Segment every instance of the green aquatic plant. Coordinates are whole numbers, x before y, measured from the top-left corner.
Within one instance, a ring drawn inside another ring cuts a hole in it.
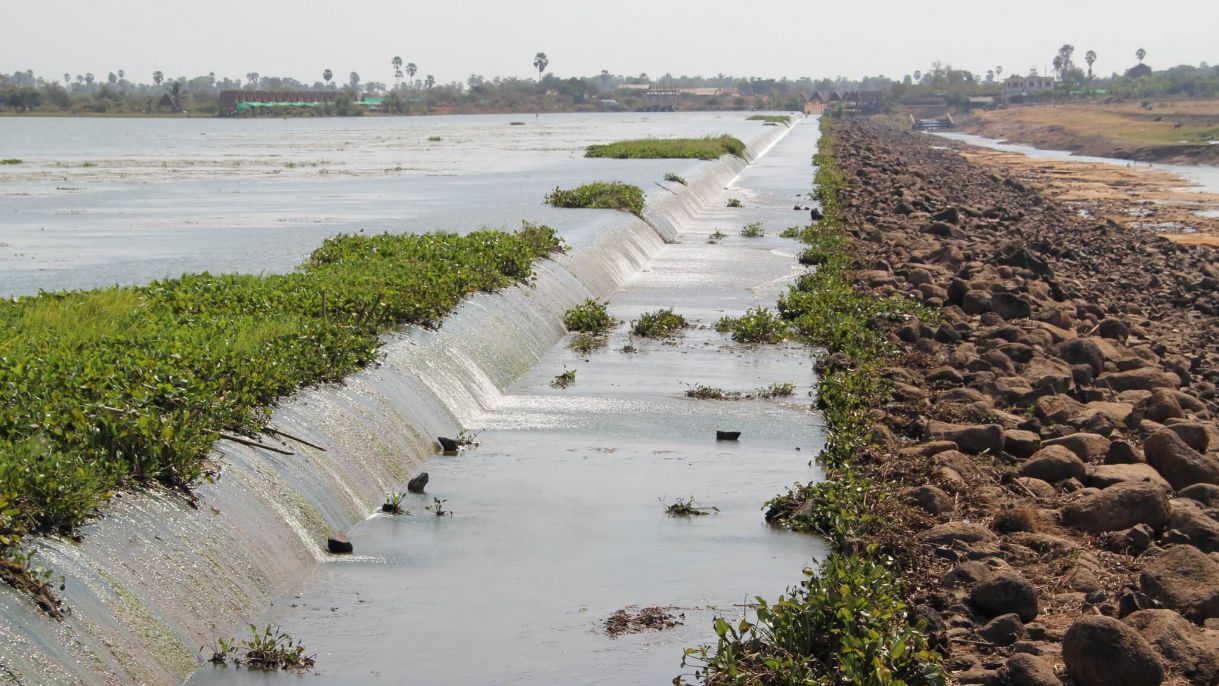
[[[433,513],[437,517],[452,516],[452,511],[444,509],[445,502],[446,504],[448,499],[441,499],[437,497],[433,497],[433,504],[425,507],[426,510]]]
[[[663,338],[671,336],[688,325],[684,317],[673,312],[670,307],[655,311],[642,314],[639,319],[631,322],[631,334],[645,338]]]
[[[24,161],[20,159],[12,158],[5,159],[0,159],[0,165],[15,165],[22,164]]]
[[[292,637],[281,629],[268,625],[261,631],[252,623],[249,627],[251,637],[240,641],[234,639],[218,638],[212,650],[211,662],[215,664],[225,664],[231,659],[235,665],[253,669],[269,671],[288,670],[305,670],[315,666],[315,657],[307,654],[300,641]]]
[[[671,172],[664,175],[664,180],[677,183],[684,185],[688,185],[686,179],[681,176]]]
[[[725,154],[743,157],[746,150],[745,144],[739,139],[726,135],[716,137],[710,136],[702,138],[641,139],[626,140],[608,144],[591,145],[586,148],[585,156],[591,158],[643,159],[690,159],[713,160]]]
[[[569,331],[593,334],[605,334],[614,326],[615,322],[608,312],[606,303],[592,299],[588,299],[583,302],[570,308],[565,312],[563,320],[565,328]]]
[[[743,207],[742,202],[737,198],[733,197],[729,198],[726,204],[726,207],[731,208],[739,208]]]
[[[576,370],[569,369],[565,369],[565,371],[555,376],[550,383],[550,386],[559,389],[566,389],[576,382]]]
[[[726,316],[717,321],[715,328],[719,333],[730,333],[735,342],[748,344],[771,343],[777,343],[782,341],[788,336],[788,324],[773,311],[767,308],[758,307],[749,309],[743,316],[736,318]]]
[[[740,234],[743,237],[752,238],[763,237],[765,234],[761,222],[753,222],[746,225],[741,229]]]
[[[645,203],[644,193],[639,187],[621,182],[595,182],[566,190],[557,188],[545,197],[545,202],[555,207],[568,208],[616,209],[629,212],[642,217]]]
[[[761,121],[773,124],[782,124],[787,125],[791,123],[791,117],[788,115],[771,115],[755,114],[747,117],[747,120],[754,121]]]
[[[775,383],[767,386],[761,387],[755,391],[754,395],[759,398],[766,399],[770,399],[778,397],[789,397],[793,395],[795,391],[795,385],[790,383]]]
[[[429,136],[426,141],[433,142],[439,142],[443,140],[442,137],[438,136]]]
[[[661,499],[660,501],[666,514],[673,516],[704,516],[720,510],[713,506],[701,506],[697,504],[693,496],[686,499],[677,498],[674,502],[667,504]]]
[[[381,511],[390,514],[403,514],[405,511],[402,505],[406,497],[406,493],[394,492],[387,494],[386,500],[381,507]]]
[[[720,388],[700,384],[686,391],[686,396],[693,399],[704,400],[739,400],[743,395],[738,391],[725,391]]]
[[[717,228],[713,233],[709,235],[707,242],[710,244],[717,244],[723,239],[727,237],[727,234]]]
[[[435,326],[467,296],[529,281],[535,261],[563,247],[551,228],[528,224],[515,233],[339,235],[326,240],[295,273],[270,275],[188,275],[143,286],[41,294],[0,301],[0,498],[8,503],[8,531],[0,531],[0,556],[12,557],[19,533],[68,533],[91,517],[116,488],[159,482],[185,492],[198,477],[211,475],[206,458],[217,439],[265,446],[257,438],[275,402],[302,387],[339,379],[375,361],[381,334],[406,325]]]

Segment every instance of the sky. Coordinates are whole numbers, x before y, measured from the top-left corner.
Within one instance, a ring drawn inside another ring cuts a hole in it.
[[[561,77],[594,75],[605,69],[616,74],[730,75],[799,78],[885,76],[897,78],[938,61],[981,74],[998,65],[1008,74],[1047,68],[1059,45],[1073,43],[1078,64],[1089,48],[1097,52],[1096,72],[1105,75],[1134,65],[1136,48],[1147,49],[1146,63],[1156,68],[1219,61],[1219,2],[1212,0],[1076,0],[1005,2],[946,0],[927,2],[863,0],[538,0],[527,2],[485,0],[0,0],[0,73],[30,69],[46,77],[125,70],[130,81],[150,81],[154,69],[172,77],[208,74],[242,79],[248,71],[314,82],[330,67],[341,82],[353,70],[365,81],[392,82],[392,56],[418,64],[417,78],[433,74],[437,82],[464,81],[469,75],[529,77],[534,53],[544,50],[550,59],[549,71]]]

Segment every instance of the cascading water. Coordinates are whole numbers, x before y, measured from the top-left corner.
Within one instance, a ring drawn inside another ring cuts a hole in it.
[[[318,566],[328,531],[347,529],[372,513],[387,492],[398,490],[433,453],[433,437],[472,428],[518,401],[504,396],[504,389],[536,370],[564,334],[562,312],[584,299],[607,297],[647,267],[650,261],[712,206],[722,205],[723,190],[747,165],[742,159],[726,158],[711,164],[685,188],[653,195],[645,220],[625,220],[592,233],[575,235],[570,252],[538,265],[534,284],[470,298],[436,332],[414,329],[386,337],[382,363],[350,377],[344,384],[304,390],[277,408],[269,425],[327,449],[319,450],[286,438],[282,445],[296,454],[286,456],[223,442],[216,445],[215,461],[224,467],[218,481],[199,485],[197,509],[175,494],[154,491],[122,494],[108,508],[105,517],[84,528],[82,544],[50,539],[41,548],[39,558],[67,578],[66,600],[73,613],[63,622],[51,621],[9,588],[0,589],[0,683],[176,683],[188,677],[200,663],[198,649],[262,612]],[[749,157],[756,160],[789,131],[773,126],[751,143]],[[804,164],[791,170],[801,188],[808,185],[807,145],[801,145]],[[766,484],[773,493],[784,483]]]

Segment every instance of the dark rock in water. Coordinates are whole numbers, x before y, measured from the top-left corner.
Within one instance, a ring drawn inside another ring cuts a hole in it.
[[[398,508],[394,505],[388,502],[382,504],[380,508],[382,512],[387,513],[398,513]]]
[[[453,439],[445,437],[438,437],[437,440],[444,452],[455,452],[459,450],[459,445],[457,441]]]
[[[423,472],[410,480],[407,486],[409,492],[416,493],[423,493],[426,486],[429,480],[429,476],[427,472]]]
[[[741,432],[737,431],[718,431],[717,429],[716,436],[717,441],[734,441],[739,439]]]
[[[348,538],[342,533],[335,532],[330,535],[327,542],[327,548],[330,553],[335,554],[351,554],[354,549],[352,544]]]
[[[810,216],[812,220],[816,221],[820,220],[824,218],[823,214],[819,208],[812,208],[810,211]]]

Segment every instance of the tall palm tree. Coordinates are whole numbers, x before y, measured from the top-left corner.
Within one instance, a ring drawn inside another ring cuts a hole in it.
[[[360,76],[357,72],[353,71],[349,74],[349,83],[352,90],[358,93],[358,91],[360,80]]]
[[[425,87],[429,89],[433,88],[435,84],[435,78],[431,75],[426,75],[424,82]]]
[[[65,83],[70,85],[72,79],[70,73],[66,73],[63,75]]]
[[[542,78],[542,75],[549,63],[547,55],[543,52],[537,52],[532,63],[534,68],[539,72],[539,82]]]
[[[1136,57],[1141,65],[1146,55],[1146,51],[1143,47],[1136,50]]]
[[[324,81],[329,88],[330,83],[333,78],[333,73],[331,69],[325,68],[322,74]]]
[[[1088,80],[1092,80],[1093,76],[1093,65],[1097,58],[1096,52],[1092,50],[1088,50],[1085,55],[1085,61],[1088,66],[1088,71],[1087,76]]]
[[[995,74],[996,72],[997,77],[1001,77],[1001,76],[1003,72],[1003,67],[998,65],[995,69]]]
[[[395,83],[396,87],[401,85],[400,84],[403,74],[402,65],[403,67],[403,59],[399,56],[394,56],[391,62],[394,72]]]
[[[411,62],[406,65],[405,70],[407,75],[412,79],[413,79],[418,70],[416,64]]]
[[[256,72],[249,72],[246,76],[248,82],[251,87],[257,88],[260,80],[260,75]]]

